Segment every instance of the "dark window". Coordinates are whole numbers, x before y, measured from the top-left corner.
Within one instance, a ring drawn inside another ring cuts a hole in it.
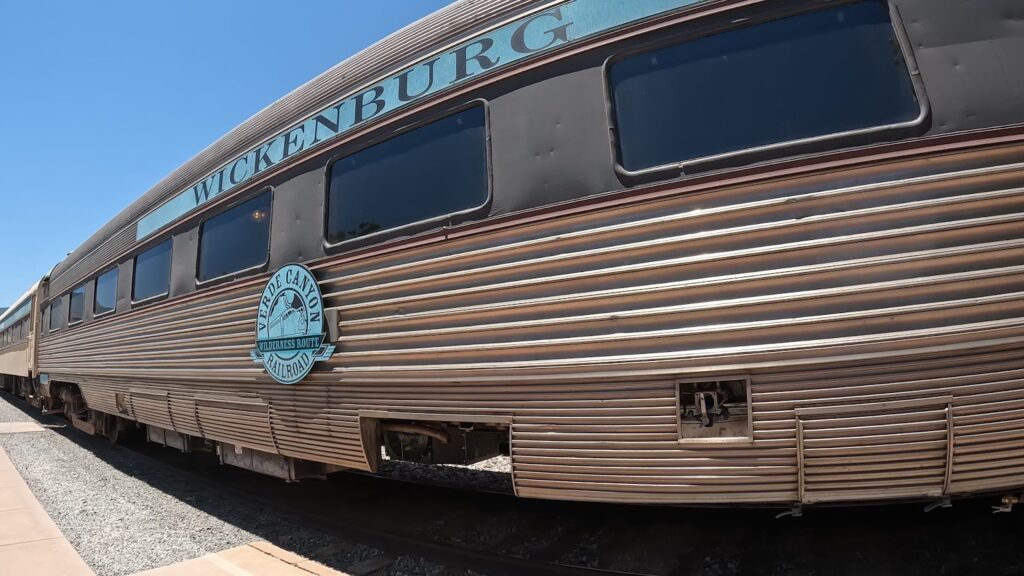
[[[85,299],[85,286],[80,286],[72,291],[70,295],[69,310],[69,324],[74,324],[80,322],[84,319]]]
[[[135,302],[166,294],[169,289],[172,243],[170,238],[162,243],[136,256],[134,269],[132,298]]]
[[[118,268],[114,267],[98,277],[96,282],[94,304],[94,315],[100,315],[114,310],[116,305],[118,272]]]
[[[436,219],[485,205],[489,194],[487,160],[485,113],[482,106],[474,106],[367,148],[334,162],[332,166],[329,198],[328,241],[334,243],[406,225]]]
[[[778,143],[915,121],[921,109],[885,2],[871,0],[803,14],[693,40],[632,56],[612,64],[610,71],[621,165],[630,170],[642,169]]]
[[[247,201],[205,221],[201,229],[199,261],[199,280],[207,280],[261,265],[267,261],[269,246],[271,195],[268,191],[257,197]]]
[[[59,298],[50,304],[49,321],[49,328],[51,332],[60,329],[61,321],[61,302]]]

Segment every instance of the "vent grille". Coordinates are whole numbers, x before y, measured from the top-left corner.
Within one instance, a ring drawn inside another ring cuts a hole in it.
[[[932,398],[796,409],[800,501],[807,502],[942,496],[949,488],[953,452],[952,395]]]

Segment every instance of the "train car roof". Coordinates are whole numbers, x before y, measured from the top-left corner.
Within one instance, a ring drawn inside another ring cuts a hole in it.
[[[540,0],[460,0],[395,32],[338,64],[274,102],[232,130],[171,173],[143,194],[55,266],[51,274],[51,284],[59,291],[80,280],[93,271],[90,266],[76,266],[127,227],[131,227],[146,213],[214,171],[225,161],[244,153],[298,121],[330,104],[347,91],[355,89],[387,73],[397,71],[406,64],[440,47],[463,38],[469,33],[494,20],[506,17],[544,3]]]
[[[8,308],[2,313],[0,313],[0,330],[7,327],[8,324],[16,320],[25,315],[21,313],[22,305],[29,301],[38,288],[39,282],[37,281],[21,296]],[[19,315],[19,318],[14,317]]]

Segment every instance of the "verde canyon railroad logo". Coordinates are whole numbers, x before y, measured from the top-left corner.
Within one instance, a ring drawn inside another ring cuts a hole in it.
[[[255,362],[263,365],[268,373],[280,384],[294,384],[307,376],[315,362],[328,360],[334,352],[335,346],[325,342],[323,300],[317,283],[311,272],[304,266],[297,264],[288,264],[279,269],[269,280],[260,299],[256,324],[256,347],[249,353]]]

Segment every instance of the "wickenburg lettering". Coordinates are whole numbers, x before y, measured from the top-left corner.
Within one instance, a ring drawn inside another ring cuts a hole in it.
[[[659,13],[698,3],[704,0],[646,0],[634,2],[613,2],[606,0],[571,0],[507,24],[446,51],[429,57],[371,86],[362,88],[241,156],[225,164],[204,179],[178,194],[140,219],[136,231],[137,239],[142,239],[213,199],[281,163],[343,135],[364,123],[455,85],[523,59]]]

